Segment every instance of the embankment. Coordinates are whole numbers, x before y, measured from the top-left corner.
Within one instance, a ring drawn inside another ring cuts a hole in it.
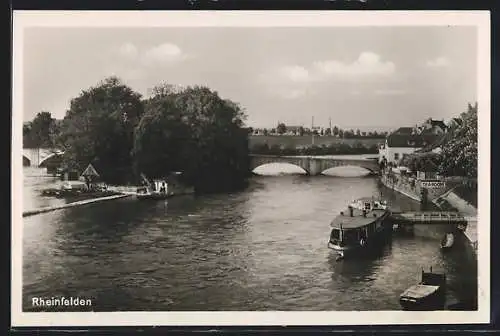
[[[380,179],[383,184],[390,189],[391,189],[405,195],[410,198],[420,202],[422,201],[423,188],[420,181],[416,179],[402,175],[396,174],[382,174]],[[458,185],[460,183],[455,180],[449,179],[447,180],[440,181],[430,188],[425,188],[427,193],[427,200],[433,202],[441,196]]]
[[[40,208],[23,212],[23,217],[26,217],[34,215],[53,211],[67,208],[85,205],[100,202],[122,198],[130,196],[132,194],[119,194],[115,195],[103,197],[84,200],[65,204],[57,206],[53,206]]]

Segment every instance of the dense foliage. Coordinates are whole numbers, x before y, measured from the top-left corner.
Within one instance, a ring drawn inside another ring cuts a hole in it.
[[[440,164],[442,160],[441,155],[433,152],[426,153],[422,153],[411,155],[404,156],[400,163],[400,165],[407,167],[412,171],[431,172],[435,172]]]
[[[249,173],[248,142],[248,130],[243,128],[244,112],[238,105],[231,101],[220,98],[218,94],[205,87],[189,87],[185,89],[176,89],[170,86],[156,87],[152,97],[145,102],[145,113],[136,130],[133,153],[136,164],[136,172],[142,172],[151,177],[165,176],[169,171],[182,171],[186,180],[201,192],[221,191],[237,188],[243,184]]]
[[[53,118],[50,112],[42,111],[37,114],[33,121],[25,123],[23,126],[23,146],[27,148],[52,148],[56,146],[59,134],[59,124],[57,120]]]
[[[445,175],[452,176],[464,176],[472,178],[477,178],[478,140],[477,102],[474,106],[469,104],[467,112],[462,113],[460,117],[462,121],[460,125],[450,131],[442,147],[442,160],[439,168],[439,172]]]
[[[64,158],[64,163],[67,167],[77,169],[81,171],[91,162],[104,180],[109,183],[122,183],[131,179],[132,165],[131,151],[133,144],[133,138],[134,130],[143,113],[143,107],[140,95],[127,86],[121,83],[117,77],[111,77],[106,79],[97,86],[81,92],[79,97],[72,99],[70,107],[62,121],[61,140],[65,151]]]

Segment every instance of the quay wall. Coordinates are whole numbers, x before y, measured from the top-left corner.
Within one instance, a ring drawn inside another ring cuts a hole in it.
[[[419,181],[417,180],[403,175],[383,173],[380,178],[382,183],[387,187],[405,195],[417,201],[422,201],[422,188]],[[427,188],[427,198],[430,202],[435,200],[453,188],[461,182],[450,179],[443,179],[444,184],[443,187]]]

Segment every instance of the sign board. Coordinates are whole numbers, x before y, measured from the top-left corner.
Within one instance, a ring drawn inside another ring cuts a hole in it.
[[[445,183],[444,181],[432,180],[427,180],[423,181],[420,181],[420,186],[423,188],[432,189],[436,189],[445,187]]]

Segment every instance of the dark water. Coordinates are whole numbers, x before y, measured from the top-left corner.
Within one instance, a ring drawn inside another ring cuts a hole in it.
[[[439,249],[439,236],[394,237],[380,252],[366,259],[337,261],[334,253],[327,249],[329,222],[351,199],[379,194],[378,182],[372,178],[350,178],[290,176],[255,177],[246,192],[198,197],[182,196],[165,201],[139,201],[129,198],[24,218],[23,310],[28,311],[36,310],[31,305],[31,297],[79,297],[92,299],[92,307],[83,309],[96,311],[245,310],[399,310],[398,297],[401,292],[418,281],[422,267],[432,266],[447,273],[450,287],[449,300],[465,300],[475,295],[477,274],[475,261],[461,248],[444,255]],[[385,197],[402,209],[419,210],[419,204],[381,188]],[[59,307],[51,310],[82,310],[76,307]]]

